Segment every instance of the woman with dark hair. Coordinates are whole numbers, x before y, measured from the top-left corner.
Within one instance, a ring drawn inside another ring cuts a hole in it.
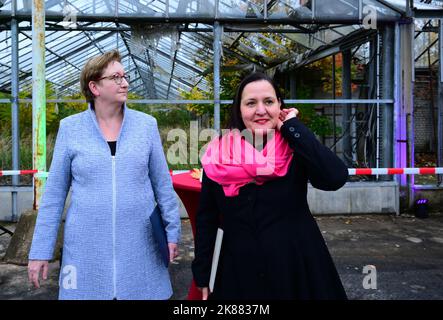
[[[243,91],[246,85],[252,82],[259,81],[267,81],[271,85],[274,90],[276,99],[280,102],[280,109],[284,109],[285,107],[284,101],[281,92],[273,80],[267,75],[263,73],[255,72],[246,77],[240,84],[236,92],[231,110],[231,113],[229,125],[230,129],[235,129],[242,130],[246,129],[245,125],[242,119],[241,108],[241,100]]]
[[[193,275],[197,285],[201,289],[203,298],[218,299],[346,299],[346,294],[332,259],[319,229],[309,209],[307,201],[307,188],[308,180],[314,187],[324,190],[337,190],[344,185],[348,177],[347,168],[335,154],[318,142],[313,133],[297,119],[298,110],[294,108],[282,109],[284,103],[279,89],[269,77],[260,73],[253,73],[242,81],[237,91],[232,109],[229,132],[211,141],[202,158],[204,173],[199,207],[196,218],[195,258],[192,265]],[[217,228],[223,228],[224,232],[213,292],[208,290]]]

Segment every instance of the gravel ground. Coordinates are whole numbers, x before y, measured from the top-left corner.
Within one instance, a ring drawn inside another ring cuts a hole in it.
[[[418,219],[410,215],[402,215],[398,217],[386,215],[334,216],[317,216],[317,221],[336,264],[349,298],[357,300],[443,299],[443,228],[443,213],[436,213],[425,219]],[[52,263],[50,267],[49,279],[45,281],[40,289],[32,289],[28,283],[26,267],[0,263],[0,299],[57,299],[59,266],[58,262]],[[193,257],[193,241],[189,219],[182,219],[182,239],[180,245],[180,257],[169,267],[174,290],[173,300],[185,300],[192,276],[190,267]],[[11,236],[5,234],[0,237],[0,259],[4,254]],[[15,224],[1,223],[9,229],[14,230]],[[369,284],[376,288],[365,288],[364,283]],[[368,276],[374,276],[370,282]]]

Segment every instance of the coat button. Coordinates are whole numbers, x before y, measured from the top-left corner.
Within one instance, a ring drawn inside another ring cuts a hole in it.
[[[294,132],[295,130],[295,128],[294,127],[290,127],[289,130],[289,131]]]
[[[299,138],[300,136],[300,132],[299,134],[298,132],[294,134],[295,139],[296,138]]]

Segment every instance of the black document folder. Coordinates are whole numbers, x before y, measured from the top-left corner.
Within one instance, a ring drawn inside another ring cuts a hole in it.
[[[156,205],[150,217],[150,221],[152,226],[153,235],[161,256],[163,263],[167,268],[169,264],[169,251],[168,244],[165,227],[161,215],[158,205]]]

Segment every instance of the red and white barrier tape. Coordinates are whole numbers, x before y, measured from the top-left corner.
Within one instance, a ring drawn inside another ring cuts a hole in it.
[[[0,170],[0,176],[7,176],[18,175],[22,175],[33,174],[38,173],[38,170],[4,170]]]
[[[388,175],[401,174],[410,175],[443,174],[443,167],[430,167],[426,168],[348,168],[349,175]],[[0,170],[0,176],[24,175],[29,174],[35,174],[39,177],[47,177],[48,172],[44,172],[36,170]]]

